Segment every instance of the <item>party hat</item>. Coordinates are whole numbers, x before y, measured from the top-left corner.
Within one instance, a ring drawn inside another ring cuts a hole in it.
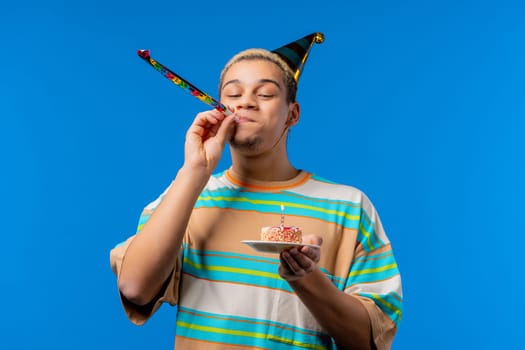
[[[300,76],[311,49],[314,43],[321,44],[324,40],[324,34],[317,32],[308,35],[300,39],[272,51],[281,57],[289,66],[294,74],[295,81],[298,82]]]

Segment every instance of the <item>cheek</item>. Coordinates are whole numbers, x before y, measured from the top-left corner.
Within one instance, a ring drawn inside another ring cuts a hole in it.
[[[289,109],[287,105],[283,105],[282,103],[277,103],[273,104],[270,104],[260,108],[262,109],[264,108],[264,112],[268,114],[272,124],[278,125],[285,124],[288,119],[289,113]]]

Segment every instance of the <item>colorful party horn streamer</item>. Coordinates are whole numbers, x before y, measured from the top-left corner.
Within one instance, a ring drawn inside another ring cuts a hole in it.
[[[223,112],[227,115],[231,115],[231,111],[225,106],[207,94],[203,92],[183,78],[173,72],[168,68],[155,60],[150,56],[150,50],[138,50],[138,55],[145,61],[151,65],[151,66],[165,77],[180,87],[188,91],[189,93],[203,102],[222,112]]]

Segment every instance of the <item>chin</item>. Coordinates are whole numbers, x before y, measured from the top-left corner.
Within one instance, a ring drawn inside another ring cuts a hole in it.
[[[231,138],[230,143],[231,147],[237,150],[242,151],[256,151],[258,150],[261,143],[261,139],[257,137],[249,137],[243,138],[238,135],[233,135],[235,136]]]

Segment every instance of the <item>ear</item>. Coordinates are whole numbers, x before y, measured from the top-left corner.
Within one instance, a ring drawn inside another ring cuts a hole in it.
[[[286,120],[286,125],[289,127],[296,125],[299,121],[300,117],[300,105],[296,102],[290,103],[290,107],[287,122]]]

